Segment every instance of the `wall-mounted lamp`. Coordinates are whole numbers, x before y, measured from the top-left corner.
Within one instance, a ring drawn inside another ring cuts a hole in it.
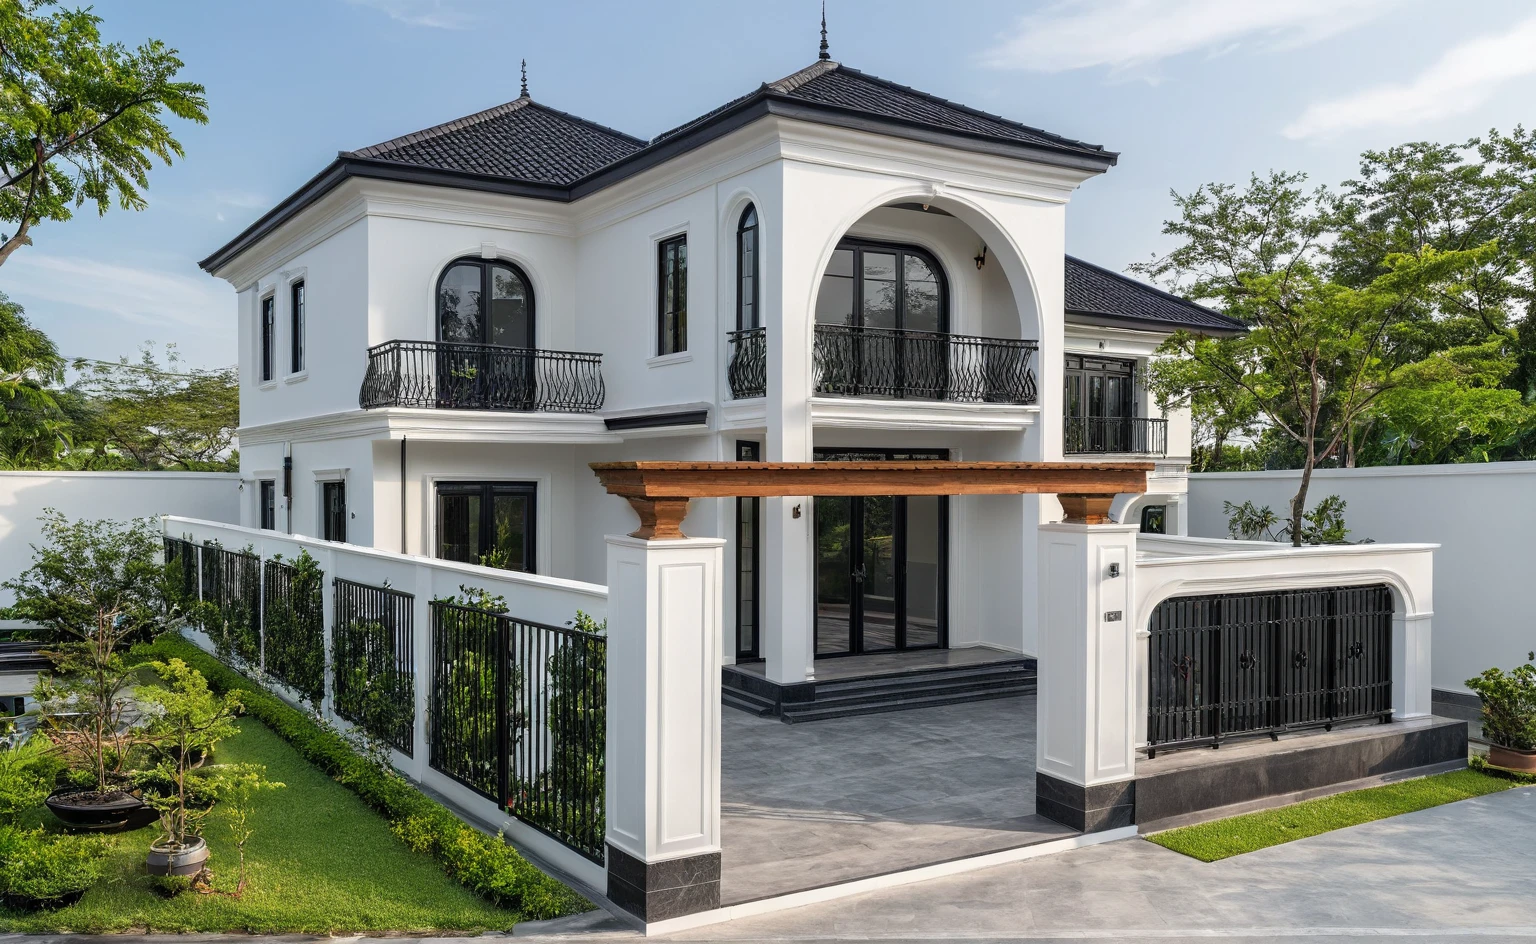
[[[982,269],[986,262],[987,248],[984,243],[979,253],[974,258],[975,263],[978,270]]]
[[[1120,574],[1120,565],[1117,563],[1110,563],[1108,569],[1108,576],[1111,578],[1117,578]]]
[[[792,507],[792,518],[799,519],[802,515],[800,503]]]

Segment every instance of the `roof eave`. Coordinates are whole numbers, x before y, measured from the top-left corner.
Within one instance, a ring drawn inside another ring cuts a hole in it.
[[[1115,313],[1070,309],[1065,309],[1064,316],[1067,321],[1074,324],[1090,326],[1133,329],[1168,335],[1181,331],[1212,337],[1234,337],[1247,333],[1247,327],[1240,324],[1224,327],[1172,321]]]

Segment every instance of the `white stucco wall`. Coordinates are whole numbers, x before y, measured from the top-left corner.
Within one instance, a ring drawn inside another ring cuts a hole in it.
[[[52,507],[71,519],[125,519],[177,514],[223,522],[238,523],[241,493],[239,476],[231,473],[154,472],[0,472],[0,580],[9,580],[31,565],[34,545],[42,542],[39,516]],[[0,591],[0,605],[10,605],[15,596],[8,591]]]
[[[1329,494],[1339,494],[1347,503],[1345,514],[1351,540],[1371,539],[1377,542],[1431,542],[1442,546],[1436,555],[1434,585],[1436,630],[1433,647],[1433,687],[1466,693],[1465,680],[1492,666],[1508,667],[1523,662],[1529,650],[1536,649],[1536,634],[1525,599],[1516,590],[1530,582],[1532,569],[1531,536],[1536,530],[1536,462],[1509,462],[1473,465],[1412,466],[1316,471],[1308,494],[1308,507]],[[1223,502],[1255,501],[1283,515],[1300,479],[1297,471],[1191,474],[1189,487],[1190,535],[1225,538],[1227,531]]]

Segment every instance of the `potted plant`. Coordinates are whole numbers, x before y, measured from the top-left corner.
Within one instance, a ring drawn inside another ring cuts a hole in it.
[[[1487,762],[1494,766],[1522,772],[1536,773],[1536,663],[1536,651],[1528,654],[1528,662],[1506,673],[1498,668],[1491,668],[1465,683],[1480,697],[1483,733],[1491,744]]]

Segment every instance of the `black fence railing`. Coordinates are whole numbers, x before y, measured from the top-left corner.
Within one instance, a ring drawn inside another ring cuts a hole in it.
[[[988,338],[924,331],[817,324],[814,337],[815,392],[839,396],[903,398],[963,402],[1031,404],[1037,400],[1036,380],[1030,364],[1038,343],[1032,341]]]
[[[402,407],[537,412],[594,412],[602,407],[605,396],[600,354],[565,352],[481,344],[393,340],[368,349],[368,366],[359,396],[361,408]]]
[[[324,574],[308,554],[302,554],[294,563],[269,558],[263,565],[262,651],[264,672],[300,694],[313,705],[318,705],[324,697],[325,668],[323,582]]]
[[[234,658],[249,666],[259,666],[261,654],[260,624],[261,592],[261,559],[247,551],[231,551],[210,543],[204,545],[201,552],[202,576],[202,597],[205,604],[212,604],[214,614],[203,620],[204,628],[222,659]]]
[[[1154,609],[1149,626],[1149,710],[1147,734],[1149,753],[1172,746],[1217,745],[1231,737],[1278,734],[1293,729],[1371,718],[1390,720],[1393,598],[1388,586],[1371,586],[1169,598]]]
[[[1100,417],[1066,416],[1063,437],[1063,450],[1066,455],[1106,453],[1163,456],[1167,450],[1167,419],[1158,417]]]
[[[336,578],[334,582],[334,615],[332,633],[333,706],[337,714],[410,757],[414,753],[415,671],[413,652],[413,595],[394,590]]]
[[[727,377],[733,398],[744,399],[764,396],[766,392],[767,370],[767,342],[766,327],[732,331],[728,336],[729,355]]]
[[[432,602],[433,648],[430,765],[595,861],[603,861],[604,810],[605,670],[606,640],[601,635],[524,621],[502,614],[443,601]]]
[[[163,540],[165,560],[171,600],[183,615],[190,613],[199,601],[200,585],[200,546],[188,540],[166,536]]]

